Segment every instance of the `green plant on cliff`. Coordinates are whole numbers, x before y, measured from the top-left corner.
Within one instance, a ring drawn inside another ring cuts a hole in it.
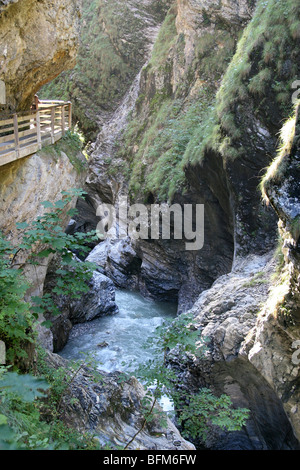
[[[154,45],[153,51],[148,66],[149,68],[163,66],[171,48],[175,43],[177,35],[176,24],[175,26],[176,12],[172,7],[168,13],[159,31],[159,33]]]
[[[235,35],[228,31],[221,25],[217,25],[213,33],[207,32],[195,38],[195,52],[193,61],[187,65],[185,55],[185,37],[183,33],[178,35],[175,22],[177,13],[171,7],[157,37],[149,63],[143,71],[143,82],[153,83],[157,80],[165,85],[157,89],[153,95],[153,87],[139,96],[136,105],[136,113],[129,123],[124,136],[124,154],[128,155],[128,149],[132,149],[130,161],[129,187],[133,196],[153,194],[157,199],[171,201],[176,192],[183,192],[186,185],[184,167],[190,161],[198,161],[198,156],[208,141],[215,122],[213,115],[216,87],[224,73],[234,52],[236,43]],[[177,78],[176,90],[171,80],[175,65],[172,61],[176,58],[177,68],[185,70],[180,82]]]
[[[292,83],[299,74],[298,64],[299,56],[298,40],[300,36],[300,5],[292,0],[284,1],[270,0],[268,1],[259,1],[251,21],[245,29],[241,38],[238,43],[236,52],[227,70],[217,94],[213,113],[211,117],[212,122],[209,128],[209,132],[205,137],[205,143],[198,153],[198,162],[203,158],[205,150],[210,148],[221,153],[226,158],[237,158],[246,150],[240,144],[247,126],[244,120],[251,113],[258,119],[262,119],[272,127],[274,118],[279,116],[287,117],[292,109],[291,97]],[[200,131],[199,136],[200,141],[202,134]]]
[[[22,238],[19,247],[14,247],[0,235],[0,338],[6,345],[6,362],[9,366],[0,370],[0,450],[39,449],[47,450],[66,449],[95,449],[99,447],[92,435],[79,433],[71,427],[67,428],[61,420],[59,406],[62,395],[69,383],[66,379],[69,375],[67,370],[53,371],[52,376],[46,374],[45,369],[41,372],[49,381],[49,385],[40,377],[34,377],[30,374],[17,373],[18,369],[37,372],[32,362],[36,355],[36,338],[35,331],[36,321],[40,313],[48,312],[59,313],[49,296],[32,297],[30,302],[24,300],[30,285],[24,278],[22,255],[25,255],[27,265],[40,266],[49,255],[59,254],[63,264],[57,271],[58,278],[53,290],[57,294],[66,294],[75,299],[88,289],[87,282],[92,275],[93,265],[74,261],[71,250],[75,249],[82,253],[86,253],[85,242],[94,237],[94,233],[86,237],[82,234],[68,235],[61,228],[60,224],[62,215],[67,213],[71,215],[73,211],[67,211],[68,205],[74,197],[82,195],[82,191],[74,190],[63,194],[63,199],[55,203],[45,202],[44,206],[47,211],[29,226],[27,223],[19,224],[19,229],[23,231]],[[35,399],[41,396],[39,390],[51,389],[51,395],[41,401]],[[53,398],[60,389],[60,398],[54,412],[51,405],[56,402]],[[31,346],[33,350],[32,358],[27,356]],[[13,367],[15,372],[9,371]]]
[[[268,168],[259,185],[262,196],[265,202],[268,202],[268,198],[267,193],[270,186],[275,181],[280,181],[285,173],[286,167],[289,161],[288,157],[290,153],[293,141],[295,135],[296,117],[295,113],[288,119],[287,119],[282,128],[280,134],[280,144],[277,153],[277,155],[271,164]]]
[[[20,450],[25,448],[34,449],[42,449],[49,446],[49,439],[44,433],[48,426],[40,421],[40,415],[37,408],[37,399],[41,397],[45,397],[45,393],[50,386],[41,378],[26,374],[22,375],[11,371],[4,367],[0,367],[0,450]]]
[[[58,295],[64,295],[68,296],[72,299],[80,298],[83,293],[88,292],[89,288],[88,283],[92,275],[92,271],[95,270],[95,265],[88,262],[80,262],[74,256],[73,252],[76,251],[79,256],[85,256],[88,250],[87,243],[97,240],[96,232],[68,234],[61,227],[61,220],[65,213],[70,217],[74,214],[74,209],[67,209],[75,195],[77,198],[85,193],[81,190],[74,189],[62,193],[63,198],[55,203],[48,201],[42,203],[46,210],[42,216],[36,218],[31,224],[25,223],[17,224],[18,228],[23,231],[22,236],[22,242],[17,250],[16,255],[24,251],[28,253],[26,263],[35,266],[43,265],[45,261],[49,256],[54,255],[58,256],[60,260],[60,265],[56,272],[57,277],[55,285],[52,289],[52,293]],[[40,313],[49,312],[53,314],[59,314],[59,309],[54,305],[51,293],[40,296],[32,297],[33,307],[32,306],[33,315],[37,317]]]
[[[11,262],[15,253],[9,242],[6,241],[0,233],[0,290],[1,294],[0,299],[0,339],[5,343],[6,347],[7,360],[12,364],[27,357],[25,348],[25,344],[33,343],[35,339],[33,328],[33,319],[30,310],[30,304],[23,299],[29,286],[22,275],[20,270],[11,266]]]
[[[182,434],[188,438],[206,440],[208,431],[212,424],[224,430],[233,431],[241,430],[249,416],[249,410],[242,408],[234,408],[230,398],[224,394],[218,397],[213,395],[211,391],[205,388],[201,388],[195,393],[183,389],[180,378],[176,372],[176,357],[187,357],[191,359],[204,356],[208,339],[203,337],[193,323],[193,314],[182,314],[170,323],[164,323],[156,329],[156,334],[148,339],[145,348],[149,346],[154,347],[154,358],[139,366],[135,372],[136,377],[140,380],[148,390],[144,400],[144,420],[141,427],[128,443],[126,449],[147,424],[158,419],[162,419],[161,424],[165,425],[164,413],[157,409],[156,405],[163,396],[168,396],[173,403],[178,420],[182,428]],[[171,368],[174,361],[175,369]]]
[[[63,413],[60,407],[64,395],[80,369],[81,365],[70,363],[69,367],[51,368],[44,361],[45,352],[39,349],[37,375],[12,372],[7,367],[0,367],[0,450],[100,450],[99,442],[94,439],[93,434],[79,432],[71,426],[66,426],[62,418]]]
[[[57,276],[52,292],[56,295],[67,295],[71,298],[78,298],[89,289],[88,283],[95,267],[92,263],[80,262],[74,258],[73,251],[76,250],[79,254],[85,254],[87,250],[86,243],[97,238],[94,233],[85,234],[77,233],[73,235],[67,234],[61,227],[61,217],[66,214],[70,216],[74,213],[72,209],[68,211],[68,206],[73,198],[83,194],[79,189],[63,193],[63,199],[53,203],[44,201],[45,213],[30,224],[26,223],[17,224],[21,232],[21,241],[19,245],[14,247],[0,235],[0,286],[1,290],[0,305],[0,339],[6,344],[7,352],[7,359],[10,364],[18,365],[28,358],[28,352],[32,349],[30,345],[34,345],[35,340],[34,323],[40,314],[47,312],[54,314],[60,313],[52,299],[51,293],[32,297],[30,302],[25,300],[27,292],[30,286],[26,280],[23,270],[26,265],[31,265],[35,268],[45,265],[45,260],[50,256],[59,255],[61,263],[56,272]]]
[[[139,128],[141,124],[138,117],[130,122],[125,138],[128,144],[134,133],[137,137],[138,149],[131,162],[132,169],[129,186],[132,196],[140,191],[142,185],[144,194],[152,192],[161,200],[171,200],[176,192],[184,189],[184,176],[183,163],[184,155],[194,134],[201,121],[207,113],[211,95],[207,87],[202,87],[199,91],[197,98],[186,103],[184,99],[164,99],[161,103],[154,98],[156,109],[151,115],[146,129],[141,132]]]
[[[69,129],[63,137],[53,145],[44,146],[42,150],[42,155],[46,153],[52,156],[58,162],[58,156],[62,152],[64,152],[68,158],[78,174],[87,171],[87,166],[88,156],[85,149],[85,140],[83,136],[79,131],[78,126],[76,126],[72,129]]]

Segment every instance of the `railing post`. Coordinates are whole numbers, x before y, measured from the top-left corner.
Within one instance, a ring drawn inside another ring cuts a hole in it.
[[[72,103],[70,102],[68,102],[68,112],[69,110],[68,115],[69,113],[68,120],[68,124],[69,130],[71,129],[72,125]]]
[[[36,122],[37,140],[39,151],[42,147],[41,135],[40,120],[40,113],[38,110],[36,113]]]
[[[65,135],[65,107],[63,104],[61,107],[61,120],[62,134],[63,138]]]
[[[54,144],[55,142],[54,137],[54,133],[55,117],[55,108],[54,105],[51,109],[51,143]]]
[[[18,127],[18,118],[17,114],[15,114],[13,115],[14,127],[14,133],[15,145],[15,149],[17,157],[18,158],[19,158],[20,152],[19,132]]]

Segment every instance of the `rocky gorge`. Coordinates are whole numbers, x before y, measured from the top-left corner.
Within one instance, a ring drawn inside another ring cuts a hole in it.
[[[63,403],[64,420],[78,429],[95,431],[103,441],[125,446],[131,436],[142,427],[131,448],[178,450],[206,449],[221,450],[262,450],[299,449],[300,432],[299,385],[299,363],[296,352],[299,336],[299,112],[293,99],[293,84],[300,76],[300,7],[291,0],[286,2],[242,0],[173,0],[114,1],[88,0],[79,15],[79,1],[57,2],[56,8],[27,0],[29,10],[34,12],[37,4],[50,18],[60,18],[60,7],[70,16],[63,15],[66,22],[47,20],[51,39],[57,50],[47,41],[47,75],[35,52],[32,65],[23,53],[24,64],[16,69],[32,83],[32,74],[25,70],[37,63],[35,86],[20,85],[8,59],[13,55],[3,51],[5,66],[15,80],[7,79],[9,108],[24,109],[36,91],[44,98],[71,99],[74,103],[75,120],[88,141],[88,161],[80,174],[75,172],[64,151],[57,157],[39,154],[1,170],[1,230],[14,239],[14,224],[37,216],[41,199],[57,200],[59,191],[75,186],[85,188],[86,196],[73,202],[78,211],[70,231],[84,233],[96,228],[100,219],[96,212],[100,204],[116,205],[120,196],[126,196],[130,202],[150,207],[154,204],[204,204],[204,247],[197,251],[186,251],[184,239],[100,239],[92,246],[86,260],[96,264],[89,292],[75,303],[64,297],[54,298],[62,313],[53,320],[52,329],[40,329],[40,339],[47,353],[47,362],[54,368],[66,367],[64,360],[57,355],[65,346],[74,325],[119,312],[114,295],[114,288],[138,290],[145,298],[178,304],[177,316],[187,313],[193,317],[194,328],[208,341],[206,355],[199,357],[181,354],[176,347],[168,351],[167,362],[178,378],[180,391],[187,395],[205,387],[218,396],[225,393],[236,408],[247,408],[251,412],[242,430],[228,432],[210,424],[207,440],[199,438],[184,440],[170,419],[165,430],[157,422],[144,428],[141,404],[145,391],[133,376],[120,386],[117,373],[103,373],[101,381],[93,382],[91,369],[84,366],[72,381]],[[40,275],[36,288],[51,292],[56,260],[51,259]],[[20,2],[1,2],[0,13],[8,25],[12,18],[19,18]],[[80,23],[81,27],[77,64],[71,71],[64,71],[73,61]],[[22,40],[30,36],[22,26]],[[39,198],[31,190],[39,184]],[[58,42],[55,28],[63,30]],[[51,81],[63,69],[63,74]],[[44,81],[51,82],[41,89]],[[179,430],[184,433],[184,422]]]

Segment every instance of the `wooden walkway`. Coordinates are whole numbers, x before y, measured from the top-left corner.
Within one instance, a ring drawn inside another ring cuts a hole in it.
[[[0,120],[0,166],[25,157],[36,152],[46,145],[53,144],[65,135],[66,131],[71,128],[72,116],[72,106],[70,102],[45,100],[39,102],[37,110],[26,115],[16,114],[10,118],[5,120]]]

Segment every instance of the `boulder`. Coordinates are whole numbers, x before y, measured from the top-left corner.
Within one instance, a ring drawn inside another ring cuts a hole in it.
[[[90,280],[88,283],[89,289],[86,293],[83,293],[79,299],[70,299],[70,297],[62,295],[58,296],[53,294],[52,290],[56,281],[56,271],[60,264],[59,258],[55,257],[50,264],[45,281],[44,293],[51,293],[53,301],[61,313],[56,316],[50,314],[46,315],[46,319],[51,321],[51,325],[52,341],[49,341],[49,336],[46,337],[43,329],[39,328],[39,339],[42,345],[50,351],[58,352],[61,351],[68,341],[70,332],[73,325],[90,321],[105,315],[110,315],[117,314],[119,310],[115,300],[115,289],[112,280],[97,271],[94,271]],[[82,262],[77,257],[78,263]]]

